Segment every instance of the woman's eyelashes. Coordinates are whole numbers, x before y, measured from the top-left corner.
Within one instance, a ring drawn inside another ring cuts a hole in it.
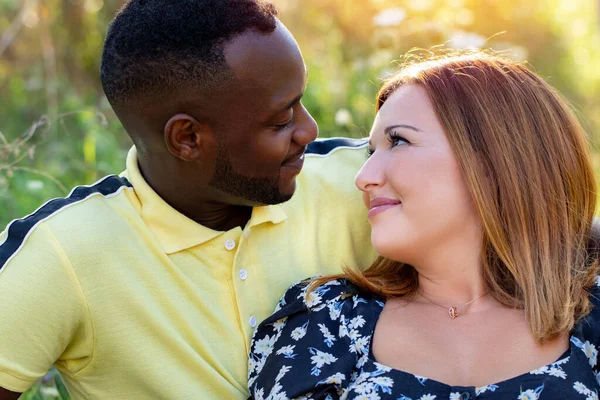
[[[408,144],[410,144],[410,143],[407,139],[400,135],[394,132],[391,132],[386,135],[388,139],[389,144],[390,144],[389,148],[390,150],[396,147]],[[373,147],[369,146],[366,150],[366,158],[370,157],[375,153],[375,149]]]
[[[387,137],[391,148],[411,143],[405,138],[397,133],[392,131],[388,133]]]
[[[374,149],[369,146],[368,148],[367,146],[366,153],[366,157],[367,159],[373,155],[375,151]]]

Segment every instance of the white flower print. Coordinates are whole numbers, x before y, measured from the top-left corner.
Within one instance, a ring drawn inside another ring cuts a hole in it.
[[[560,360],[555,362],[552,364],[551,365],[555,366],[559,366],[568,363],[569,359],[570,361],[570,356],[568,356]]]
[[[339,328],[338,332],[338,336],[341,338],[348,336],[348,329],[345,323],[344,317],[342,316],[341,315]]]
[[[436,399],[437,396],[436,395],[428,394],[424,394],[426,395],[422,395],[419,399],[416,400],[432,400]],[[409,397],[404,395],[401,395],[400,397],[395,400],[411,400],[413,399]],[[452,400],[452,396],[451,399],[449,400]]]
[[[480,396],[479,395],[488,391],[492,391],[493,393],[497,388],[498,390],[498,386],[493,384],[491,385],[484,386],[482,387],[476,388],[476,396]]]
[[[353,329],[362,328],[366,322],[362,315],[360,315],[351,319],[349,324],[349,328]]]
[[[280,381],[284,376],[285,374],[291,370],[291,366],[284,366],[286,365],[282,366],[276,378],[276,381]]]
[[[517,398],[519,400],[538,400],[540,395],[544,388],[544,387],[543,383],[542,385],[538,387],[535,389],[529,389],[523,392],[521,389],[521,392]]]
[[[353,388],[354,391],[359,394],[364,394],[362,395],[372,392],[374,389],[374,385],[373,383],[368,381],[364,381],[364,382],[357,383]]]
[[[353,302],[353,308],[356,308],[359,304],[363,303],[367,303],[365,299],[357,295],[353,295],[355,296],[352,296]]]
[[[252,352],[248,360],[248,379],[250,392],[255,400],[312,399],[316,396],[324,400],[343,399],[446,400],[460,400],[463,392],[454,387],[455,393],[444,390],[438,391],[439,383],[426,378],[386,367],[369,358],[369,348],[373,335],[372,328],[385,302],[357,294],[346,281],[342,283],[318,288],[306,300],[300,292],[305,290],[305,286],[297,286],[284,296],[288,303],[276,318],[258,328],[252,340]],[[522,379],[513,379],[475,389],[475,395],[495,399],[533,400],[578,398],[582,400],[600,400],[597,391],[600,386],[599,355],[600,345],[587,334],[589,327],[584,326],[584,330],[574,330],[582,338],[570,337],[572,358],[567,357],[532,371]],[[595,314],[589,314],[584,323],[597,324]],[[317,396],[315,389],[326,389],[327,394]],[[574,383],[573,377],[580,380]]]
[[[391,394],[392,393],[391,389],[393,386],[393,381],[390,377],[378,376],[377,377],[373,377],[368,380],[374,384],[374,390],[380,390],[385,393]]]
[[[334,342],[336,341],[336,337],[332,335],[327,327],[323,324],[318,324],[319,328],[325,339],[325,343],[328,347],[332,347]]]
[[[321,373],[320,369],[326,364],[330,364],[333,362],[337,361],[337,358],[330,354],[311,347],[307,350],[313,355],[311,358],[311,364],[314,364],[311,375],[317,375],[317,376]]]
[[[368,355],[369,354],[365,353],[358,359],[357,364],[356,363],[357,368],[361,368],[366,364],[369,359],[368,360]]]
[[[285,317],[278,320],[272,324],[273,328],[276,332],[280,332],[285,326],[287,319],[287,317]]]
[[[549,375],[551,376],[558,377],[564,379],[566,379],[567,376],[565,372],[560,368],[555,367],[551,367],[548,372]]]
[[[277,350],[276,354],[278,355],[282,355],[286,358],[292,359],[296,357],[296,354],[294,354],[295,345],[286,345],[288,346],[284,346]]]
[[[598,393],[593,391],[590,389],[584,384],[580,382],[575,382],[573,386],[573,387],[578,393],[586,396],[586,400],[598,400]]]
[[[354,341],[361,337],[361,333],[357,330],[352,329],[352,330],[349,331],[348,337],[353,341]]]
[[[588,341],[585,341],[582,349],[584,353],[585,353],[589,360],[590,366],[592,367],[596,366],[597,360],[598,352],[595,346]]]
[[[568,374],[563,370],[561,365],[564,364],[564,360],[560,361],[556,362],[529,372],[530,374],[535,375],[540,375],[547,374],[550,376],[566,379]]]
[[[380,375],[391,371],[391,368],[376,362],[373,364],[377,367],[376,371],[372,372],[371,375],[372,376]]]
[[[308,323],[306,323],[300,327],[295,328],[292,332],[291,334],[291,338],[296,341],[297,341],[304,337],[306,334]]]
[[[321,303],[322,298],[320,294],[315,291],[310,291],[306,296],[305,302],[307,307],[310,308],[315,306]]]
[[[528,373],[535,375],[540,375],[545,374],[549,372],[549,370],[548,366],[544,366],[537,369],[531,371]]]
[[[342,281],[338,280],[331,280],[333,281],[329,281],[324,284],[323,283],[323,287],[332,286],[340,286],[342,283]]]
[[[520,393],[520,395],[516,398],[519,400],[535,400],[538,398],[534,391],[530,389],[528,390]]]
[[[354,399],[359,400],[379,400],[381,399],[379,395],[375,392],[367,394],[364,394],[359,396],[354,398]]]
[[[593,367],[596,365],[597,361],[598,352],[595,346],[588,341],[583,342],[578,338],[574,336],[571,336],[570,341],[577,347],[582,350],[588,359],[591,367]]]
[[[254,382],[255,376],[252,376],[253,372],[255,371],[256,365],[257,364],[255,359],[253,358],[255,357],[250,356],[248,362],[248,372],[251,377],[250,378],[247,385],[252,386],[253,382]]]
[[[353,353],[363,354],[367,354],[368,352],[368,347],[370,343],[370,338],[365,336],[361,337],[360,337],[354,341],[351,345],[351,350],[349,350]]]
[[[271,353],[276,337],[275,335],[270,336],[266,335],[265,337],[255,342],[254,350],[257,354],[261,355],[265,355],[265,356]]]
[[[329,316],[332,321],[334,321],[338,319],[341,313],[341,307],[339,307],[339,303],[329,303],[328,306],[329,312]]]
[[[587,395],[591,393],[591,390],[588,389],[587,386],[580,382],[575,382],[573,386],[574,389],[580,394]]]
[[[325,379],[318,382],[318,385],[327,384],[332,384],[341,385],[342,381],[346,379],[344,374],[338,372],[338,373],[335,374]]]

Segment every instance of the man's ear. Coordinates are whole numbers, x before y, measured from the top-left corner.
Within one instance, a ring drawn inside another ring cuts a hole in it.
[[[166,123],[164,129],[164,139],[167,147],[172,155],[184,161],[194,161],[200,159],[207,150],[207,146],[213,136],[210,128],[206,125],[201,123],[193,117],[187,114],[180,113],[173,116]]]

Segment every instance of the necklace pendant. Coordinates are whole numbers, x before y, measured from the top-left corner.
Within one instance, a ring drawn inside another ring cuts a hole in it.
[[[448,313],[450,318],[453,319],[457,318],[459,315],[458,311],[456,306],[453,306],[448,309]]]

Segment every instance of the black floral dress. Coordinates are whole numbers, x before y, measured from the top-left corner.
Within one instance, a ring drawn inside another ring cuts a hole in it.
[[[420,400],[517,399],[521,400],[548,399],[567,399],[598,400],[600,375],[597,361],[600,335],[600,287],[594,287],[590,296],[593,306],[592,312],[576,326],[571,334],[569,349],[555,362],[525,374],[497,383],[481,387],[452,386],[430,379],[387,367],[376,362],[371,352],[371,341],[375,326],[385,303],[384,299],[360,293],[355,286],[343,279],[331,282],[316,289],[306,298],[306,283],[300,283],[290,288],[279,302],[275,313],[258,326],[253,338],[249,360],[249,390],[253,399],[371,399]]]

